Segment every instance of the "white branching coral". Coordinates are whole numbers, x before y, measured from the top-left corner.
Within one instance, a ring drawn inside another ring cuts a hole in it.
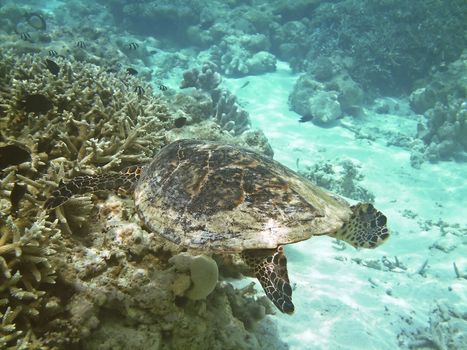
[[[21,338],[28,333],[29,324],[38,317],[45,304],[44,289],[45,285],[55,283],[55,272],[48,258],[56,252],[52,249],[43,243],[53,241],[53,236],[58,234],[55,224],[45,220],[44,216],[38,219],[29,227],[22,227],[24,223],[10,216],[0,218],[0,348],[17,345],[17,341],[22,342]]]

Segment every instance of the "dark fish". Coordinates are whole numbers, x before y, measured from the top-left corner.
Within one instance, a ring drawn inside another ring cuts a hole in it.
[[[53,106],[53,103],[45,95],[41,94],[27,94],[21,102],[22,107],[24,108],[27,113],[44,114],[48,112]]]
[[[113,68],[110,68],[105,71],[108,73],[118,73],[118,70]]]
[[[60,67],[53,61],[49,59],[46,59],[46,65],[48,69],[53,75],[57,76],[60,70]]]
[[[78,41],[76,44],[77,47],[80,48],[85,49],[87,46],[85,42],[83,41]]]
[[[31,41],[31,37],[29,33],[25,32],[24,32],[20,34],[21,39],[25,40],[26,41]]]
[[[140,86],[136,86],[134,89],[134,92],[136,92],[138,96],[143,96],[145,92],[144,88]]]
[[[307,114],[307,115],[301,117],[299,121],[301,123],[309,121],[312,121],[313,117],[311,114]]]
[[[6,146],[0,147],[0,169],[3,169],[11,165],[17,165],[31,160],[31,156],[29,152],[22,148],[15,145],[8,145]]]
[[[183,117],[180,117],[176,119],[175,118],[174,125],[176,128],[180,128],[184,126],[186,124],[187,118]]]
[[[57,51],[56,51],[52,49],[53,50],[49,50],[48,53],[50,57],[57,57],[58,55]]]
[[[136,50],[139,46],[139,44],[134,42],[132,42],[128,44],[129,51],[130,50]]]
[[[126,69],[127,74],[135,76],[138,74],[138,71],[130,67]]]
[[[165,91],[169,88],[168,87],[162,84],[159,85],[159,90],[164,91]]]
[[[447,66],[446,61],[445,63],[444,61],[440,63],[438,67],[438,70],[441,72],[446,72],[448,69],[448,64]]]
[[[42,15],[36,12],[34,12],[25,15],[26,21],[30,26],[37,30],[46,30],[46,22]]]
[[[247,86],[247,84],[248,86],[250,82],[248,81],[247,81],[239,88],[241,89]]]
[[[18,211],[20,201],[24,196],[27,190],[27,189],[26,185],[19,185],[19,184],[15,182],[13,189],[10,194],[11,210],[13,213]]]

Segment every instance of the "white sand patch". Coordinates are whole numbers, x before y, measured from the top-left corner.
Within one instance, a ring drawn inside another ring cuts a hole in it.
[[[312,164],[323,159],[347,158],[359,162],[365,177],[363,185],[375,194],[377,207],[387,215],[393,235],[387,243],[375,250],[358,250],[348,247],[342,251],[337,250],[330,238],[320,237],[286,247],[291,282],[296,284],[293,297],[296,308],[294,316],[276,315],[281,333],[292,349],[341,349],[390,350],[438,341],[440,334],[445,340],[454,335],[439,325],[449,322],[449,312],[445,313],[448,320],[440,322],[438,314],[443,314],[443,308],[467,312],[467,284],[465,279],[456,278],[453,267],[454,261],[462,274],[467,274],[467,216],[465,210],[465,199],[467,195],[467,164],[444,162],[436,164],[425,163],[420,170],[410,167],[410,154],[406,149],[386,145],[386,131],[414,134],[417,120],[414,116],[394,116],[371,115],[358,119],[345,117],[337,126],[328,128],[317,127],[311,123],[298,123],[300,117],[288,109],[288,97],[298,76],[293,75],[286,64],[279,62],[277,72],[255,77],[224,81],[249,113],[254,126],[265,132],[275,152],[275,159],[296,170],[297,158],[300,165]],[[355,126],[363,129],[366,134],[377,133],[376,140],[356,139],[352,130]],[[400,262],[403,266],[389,272],[381,262],[384,258],[391,263]],[[450,249],[450,239],[458,243],[450,252],[441,251]],[[372,264],[381,265],[383,270],[375,269]],[[239,89],[247,80],[249,85]]]

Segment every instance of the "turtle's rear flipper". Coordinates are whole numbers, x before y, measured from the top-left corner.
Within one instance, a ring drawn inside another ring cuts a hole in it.
[[[61,205],[74,195],[79,194],[91,193],[102,190],[115,190],[121,188],[130,189],[135,185],[141,174],[141,166],[132,166],[125,169],[118,173],[110,173],[91,176],[78,176],[66,183],[60,182],[59,187],[52,192],[52,197],[46,200],[44,207],[47,209],[52,209]]]
[[[353,213],[348,222],[345,223],[340,230],[331,235],[338,239],[343,240],[357,248],[363,247],[366,248],[374,248],[384,242],[389,236],[389,232],[386,225],[387,219],[385,215],[376,209],[369,203],[360,203],[351,207]]]
[[[242,255],[247,264],[252,268],[257,278],[260,282],[267,296],[276,306],[282,313],[292,314],[294,311],[294,306],[292,302],[292,289],[289,280],[287,270],[287,260],[282,248],[284,247],[280,246],[275,250],[254,250],[244,251]]]

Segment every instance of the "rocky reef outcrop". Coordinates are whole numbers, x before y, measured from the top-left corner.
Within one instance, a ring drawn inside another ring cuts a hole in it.
[[[222,129],[234,135],[240,135],[250,128],[250,121],[248,112],[241,107],[238,103],[235,96],[230,91],[220,86],[222,80],[221,75],[217,72],[218,66],[212,62],[208,61],[202,65],[201,69],[195,68],[184,72],[181,87],[182,89],[195,88],[195,90],[188,93],[195,98],[198,96],[202,99],[204,94],[205,103],[212,105],[211,117],[220,125]]]
[[[311,121],[317,124],[329,124],[345,115],[358,115],[362,108],[362,104],[365,102],[363,90],[350,76],[342,66],[327,59],[323,59],[316,63],[316,69],[312,72],[302,75],[297,81],[292,92],[289,96],[289,104],[291,109],[302,116],[302,121]]]
[[[463,55],[456,61],[437,71],[424,81],[419,83],[419,87],[414,90],[409,97],[411,108],[417,113],[423,114],[426,119],[418,125],[415,145],[412,149],[411,159],[412,165],[419,167],[424,160],[432,161],[447,160],[467,152],[467,78],[465,73],[467,69],[467,51],[464,51]]]

